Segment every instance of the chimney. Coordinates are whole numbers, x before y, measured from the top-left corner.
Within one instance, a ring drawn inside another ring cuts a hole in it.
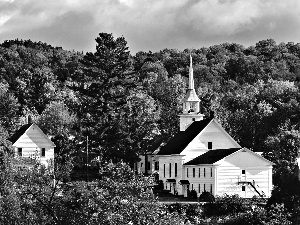
[[[27,118],[27,124],[32,124],[33,121],[31,115],[28,115]]]
[[[210,111],[210,119],[213,119],[215,116],[215,112],[214,111]]]

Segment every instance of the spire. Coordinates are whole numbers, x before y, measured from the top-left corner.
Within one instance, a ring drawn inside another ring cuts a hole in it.
[[[189,78],[189,86],[187,90],[185,98],[183,100],[183,112],[180,116],[180,131],[185,131],[189,125],[193,123],[194,121],[198,121],[203,120],[204,115],[200,113],[200,100],[197,95],[194,88],[193,68],[192,61],[192,57],[190,53],[190,57]]]
[[[189,89],[194,89],[194,84],[193,73],[192,58],[191,53],[190,56],[190,60],[189,75]]]
[[[192,57],[190,54],[190,59],[189,76],[189,86],[184,100],[187,104],[187,102],[191,102],[195,103],[200,102],[200,100],[197,95],[194,88],[194,84],[193,71],[192,61]],[[199,110],[199,108],[197,108],[197,113]]]

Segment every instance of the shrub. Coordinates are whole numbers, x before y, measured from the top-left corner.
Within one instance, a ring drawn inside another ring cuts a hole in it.
[[[164,185],[162,180],[159,180],[158,183],[159,184],[155,186],[155,189],[159,190],[163,190],[164,189]]]
[[[205,191],[204,192],[203,191],[199,197],[199,201],[202,202],[214,202],[215,200],[215,198],[212,193]]]
[[[240,197],[237,195],[226,195],[225,193],[225,195],[221,197],[216,197],[215,202],[211,202],[203,206],[204,214],[207,216],[218,216],[229,215],[233,215],[237,213],[244,212],[248,209],[246,205],[242,203],[244,203],[244,199]]]
[[[188,197],[193,199],[197,199],[197,192],[194,190],[190,190],[192,191],[188,192]]]

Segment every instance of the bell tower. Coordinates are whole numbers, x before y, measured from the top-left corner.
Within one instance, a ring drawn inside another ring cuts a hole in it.
[[[185,97],[183,101],[183,113],[179,115],[180,119],[180,131],[185,131],[188,127],[191,124],[195,121],[198,121],[203,120],[204,115],[200,113],[200,100],[197,95],[194,88],[193,68],[192,63],[192,58],[190,54],[189,80],[189,86]]]

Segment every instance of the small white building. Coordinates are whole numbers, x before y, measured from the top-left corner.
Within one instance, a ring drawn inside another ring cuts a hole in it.
[[[10,139],[14,148],[16,157],[22,157],[35,159],[46,166],[48,165],[47,160],[54,159],[54,149],[55,145],[43,132],[36,124],[26,124],[19,129]]]
[[[199,156],[183,165],[184,170],[183,177],[189,185],[189,189],[195,191],[200,194],[204,191],[210,192],[214,195],[220,195],[229,194],[227,195],[237,194],[241,196],[241,197],[250,198],[254,196],[267,197],[271,197],[272,183],[272,167],[273,163],[267,160],[258,154],[245,148],[238,149],[233,148],[231,149],[226,149],[212,150]]]
[[[200,113],[200,101],[194,89],[194,84],[192,62],[192,58],[190,58],[189,83],[189,87],[183,102],[183,113],[179,115],[180,119],[180,131],[168,143],[161,147],[151,154],[147,154],[147,158],[142,157],[138,169],[146,170],[145,165],[148,172],[159,171],[159,179],[164,182],[164,188],[172,193],[187,196],[188,190],[195,190],[199,195],[204,191],[210,191],[213,195],[234,194],[238,194],[242,197],[251,197],[255,195],[267,197],[271,196],[272,184],[272,163],[261,156],[247,149],[241,147],[223,128],[212,113],[211,117],[204,120],[204,115]]]

